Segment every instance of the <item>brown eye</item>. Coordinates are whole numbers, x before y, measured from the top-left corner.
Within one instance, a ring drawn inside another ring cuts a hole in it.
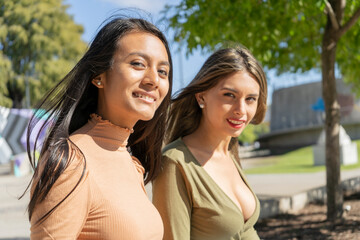
[[[257,100],[258,99],[254,97],[250,97],[246,99],[248,102],[256,102]]]
[[[160,74],[164,76],[168,76],[168,72],[164,70],[160,70],[158,71],[159,73]]]
[[[235,98],[235,95],[231,93],[225,93],[224,96]]]
[[[135,67],[139,67],[144,68],[145,66],[143,63],[139,62],[135,61],[137,62],[131,62],[130,64]]]

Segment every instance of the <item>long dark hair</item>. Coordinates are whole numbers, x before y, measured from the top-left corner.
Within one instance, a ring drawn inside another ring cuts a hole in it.
[[[172,87],[172,60],[167,40],[161,31],[152,24],[145,20],[137,18],[112,17],[98,32],[85,54],[75,66],[44,98],[37,107],[36,111],[30,121],[27,136],[27,151],[34,173],[33,177],[30,183],[33,182],[31,198],[28,206],[29,220],[37,204],[43,201],[56,181],[66,168],[75,150],[81,154],[84,160],[84,166],[83,173],[77,184],[67,196],[37,222],[42,221],[58,207],[75,189],[83,177],[86,166],[86,159],[79,149],[70,141],[69,136],[87,122],[90,114],[96,112],[97,108],[98,90],[91,82],[93,78],[105,72],[111,67],[113,56],[117,49],[119,40],[128,33],[136,31],[149,33],[159,38],[163,43],[166,49],[170,63],[169,82],[169,91],[152,119],[148,121],[138,121],[134,127],[134,133],[129,137],[128,146],[132,154],[140,160],[145,170],[145,184],[156,177],[160,166],[161,150],[165,129],[165,125]],[[45,118],[45,122],[41,126],[41,130],[37,134],[35,145],[31,147],[29,141],[33,131],[41,118]],[[36,160],[35,153],[39,145],[38,141],[40,133],[46,128],[48,133],[42,145],[38,164]]]
[[[260,124],[264,118],[266,112],[267,90],[267,83],[265,74],[260,64],[251,53],[249,50],[242,46],[237,46],[237,47],[221,49],[213,53],[205,62],[193,80],[189,84],[189,85],[176,94],[175,98],[172,101],[169,117],[166,141],[171,142],[180,137],[183,137],[194,132],[199,126],[202,115],[202,111],[195,97],[195,94],[208,90],[216,86],[223,78],[232,73],[239,71],[245,71],[251,74],[259,84],[260,88],[260,94],[256,113],[252,121],[253,124]],[[237,141],[234,137],[228,146],[235,151],[238,148],[232,148]]]

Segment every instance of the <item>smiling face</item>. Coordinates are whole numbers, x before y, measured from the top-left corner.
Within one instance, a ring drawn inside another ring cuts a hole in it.
[[[130,32],[121,38],[118,42],[118,48],[113,57],[112,67],[106,72],[100,75],[93,80],[93,84],[99,88],[98,113],[104,118],[119,126],[132,128],[138,120],[149,120],[154,116],[155,112],[168,92],[169,86],[169,81],[168,76],[170,69],[169,61],[166,49],[161,40],[152,34],[143,32]]]
[[[260,94],[260,86],[254,77],[245,71],[238,71],[227,76],[221,80],[219,82],[216,86],[204,92],[196,94],[196,97],[199,104],[203,104],[201,126],[216,134],[226,137],[238,137],[244,129],[254,117],[257,110],[259,94]]]

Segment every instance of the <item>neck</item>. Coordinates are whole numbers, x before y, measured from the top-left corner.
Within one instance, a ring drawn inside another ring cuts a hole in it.
[[[126,147],[129,136],[133,130],[126,128],[120,127],[116,125],[96,114],[91,114],[91,118],[88,123],[94,125],[88,133],[88,134],[93,137],[94,141],[100,146],[105,149],[113,151],[120,149],[124,149]],[[104,145],[104,139],[107,142]]]
[[[125,108],[117,109],[110,109],[110,108],[106,103],[104,99],[105,99],[103,91],[100,91],[98,101],[97,114],[104,120],[110,121],[113,124],[120,127],[129,129],[133,129],[136,123],[139,119],[135,119],[130,113],[126,112]]]
[[[133,120],[129,118],[131,117],[124,117],[114,116],[110,114],[110,111],[102,111],[98,110],[97,114],[104,120],[106,120],[119,127],[132,130],[135,125],[137,121],[138,120]]]
[[[229,150],[228,150],[231,138],[231,136],[225,136],[218,133],[209,129],[212,129],[207,127],[203,124],[200,124],[200,125],[197,130],[191,134],[183,138],[187,145],[194,147],[192,148],[200,149],[205,152],[206,152],[211,155],[216,155],[220,154],[223,155],[228,156],[229,152]]]

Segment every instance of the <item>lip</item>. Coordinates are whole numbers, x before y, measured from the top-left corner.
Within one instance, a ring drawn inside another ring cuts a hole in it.
[[[244,120],[233,118],[230,118],[226,119],[229,125],[234,128],[238,129],[244,126],[244,125],[246,121]]]
[[[152,103],[156,102],[157,98],[156,96],[147,92],[140,91],[136,91],[132,93],[133,97],[137,98],[147,103]]]

